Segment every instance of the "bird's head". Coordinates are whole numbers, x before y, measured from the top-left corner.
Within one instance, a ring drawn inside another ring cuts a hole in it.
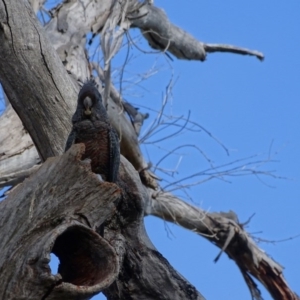
[[[90,80],[85,83],[82,87],[78,95],[78,100],[76,112],[73,116],[72,120],[73,124],[84,119],[88,119],[92,121],[97,120],[107,120],[107,114],[105,109],[102,103],[102,99],[101,95],[97,89],[94,81]]]

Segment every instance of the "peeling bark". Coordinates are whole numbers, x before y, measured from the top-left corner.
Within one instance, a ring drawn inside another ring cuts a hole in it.
[[[69,1],[65,1],[57,7],[51,11],[52,18],[45,27],[45,29],[53,47],[57,52],[66,69],[72,76],[75,80],[83,82],[92,75],[88,60],[85,46],[86,44],[86,36],[91,30],[96,33],[100,31],[104,25],[110,13],[110,9],[113,1],[109,0],[98,1],[94,0],[84,0],[82,1],[73,0]]]

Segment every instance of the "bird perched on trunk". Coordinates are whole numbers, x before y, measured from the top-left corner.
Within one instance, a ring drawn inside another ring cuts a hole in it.
[[[85,152],[83,159],[91,159],[91,166],[94,173],[100,174],[105,181],[116,182],[120,161],[120,151],[118,135],[114,128],[110,124],[107,113],[102,103],[102,98],[98,90],[94,81],[88,80],[82,87],[79,93],[78,98],[77,108],[72,118],[73,128],[67,140],[65,150],[66,151],[75,143],[85,143]]]

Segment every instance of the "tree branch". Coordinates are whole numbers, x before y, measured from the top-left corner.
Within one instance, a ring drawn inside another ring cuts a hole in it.
[[[40,159],[31,138],[11,105],[9,104],[6,108],[5,112],[0,116],[0,134],[2,142],[0,148],[0,162],[1,166],[0,173],[0,188],[10,185],[14,185],[21,182],[31,174],[31,170],[34,170],[36,165],[40,163]]]
[[[255,50],[251,50],[244,48],[237,47],[232,45],[212,44],[204,44],[204,49],[205,49],[207,53],[222,52],[234,53],[236,54],[247,55],[256,56],[260,61],[264,60],[264,55],[260,52]]]
[[[83,76],[84,80],[90,76],[89,65],[85,53],[86,33],[96,24],[104,24],[107,13],[104,9],[110,5],[106,2],[104,6],[96,0],[99,16],[96,20],[93,18],[87,19],[85,14],[94,14],[94,7],[85,3],[83,7],[77,3],[69,13],[69,2],[65,3],[52,13],[55,17],[45,27],[51,42],[45,37],[29,7],[20,2],[8,4],[7,12],[14,11],[14,19],[8,29],[15,35],[14,40],[8,35],[5,43],[0,46],[0,54],[9,59],[1,61],[0,79],[6,92],[9,96],[11,102],[32,138],[43,160],[50,156],[57,155],[63,151],[67,134],[69,134],[71,114],[74,110],[77,97],[74,85],[72,91],[67,87],[72,85],[69,77],[62,67],[52,46],[56,48],[63,62],[68,61],[65,67],[79,81]],[[131,123],[124,115],[122,103],[114,103],[109,97],[108,114],[112,124],[119,133],[121,140],[121,153],[127,157],[138,171],[144,171],[148,166],[144,159],[140,149],[136,133]],[[35,163],[25,163],[14,165],[15,161],[9,165],[10,170],[3,170],[0,175],[0,180],[10,184],[22,180],[15,177],[16,173],[22,175],[24,168],[31,168]],[[28,44],[37,52],[24,51],[17,57],[18,61],[14,58],[12,48]],[[156,182],[147,172],[144,181],[148,186],[157,187]],[[63,35],[57,28],[59,21],[66,25]],[[30,62],[30,67],[36,71],[28,73],[27,61]],[[81,25],[80,32],[75,35],[73,30]],[[23,85],[23,78],[27,78],[27,85]],[[33,153],[32,161],[37,161],[36,155]],[[15,74],[23,75],[15,78]],[[49,69],[56,65],[56,69]],[[11,167],[17,169],[12,172]],[[6,14],[3,5],[2,10]],[[29,14],[23,14],[26,10]],[[36,119],[41,123],[35,123]],[[8,127],[2,127],[5,131]],[[79,20],[75,17],[79,15]],[[33,38],[28,40],[28,36]],[[47,84],[48,80],[52,84]],[[6,151],[0,149],[2,153]],[[67,53],[71,56],[66,57]],[[27,100],[23,101],[24,96]]]
[[[244,230],[243,225],[239,223],[235,212],[225,213],[209,213],[188,204],[170,193],[161,192],[153,193],[153,191],[149,190],[152,196],[151,200],[146,206],[146,214],[156,216],[168,221],[179,225],[194,232],[199,234],[213,243],[222,250],[215,260],[217,261],[220,255],[223,251],[232,259],[236,262],[251,292],[252,296],[256,299],[262,299],[254,281],[253,282],[252,276],[261,282],[269,292],[273,298],[278,300],[285,299],[299,299],[297,295],[290,289],[282,274],[283,268],[258,247],[247,232]]]
[[[132,23],[132,27],[138,27],[149,44],[152,48],[160,50],[164,52],[169,52],[179,59],[196,60],[205,61],[207,53],[218,52],[229,52],[239,54],[256,56],[258,59],[262,60],[264,56],[260,52],[229,45],[220,45],[206,44],[197,40],[190,34],[170,22],[167,16],[161,9],[147,3],[137,10],[128,15],[128,17]]]
[[[89,171],[90,165],[79,160],[83,150],[82,145],[76,145],[67,153],[60,157],[49,160],[23,184],[11,192],[7,200],[0,203],[0,228],[3,239],[0,248],[0,276],[1,280],[0,293],[7,300],[13,292],[15,297],[35,295],[40,298],[54,299],[64,295],[71,298],[86,299],[104,288],[107,296],[112,299],[143,299],[150,295],[157,299],[203,299],[199,292],[181,277],[156,250],[147,237],[143,223],[144,211],[197,232],[219,247],[221,251],[216,260],[224,252],[237,263],[252,294],[257,299],[262,298],[251,276],[261,281],[275,299],[298,299],[284,280],[281,267],[258,248],[233,213],[207,213],[184,202],[169,193],[160,192],[155,194],[151,191],[151,199],[142,185],[136,172],[126,160],[122,159],[120,186],[122,190],[122,202],[119,188],[113,185],[99,182],[96,176]],[[26,1],[1,1],[0,6],[0,79],[11,102],[34,141],[42,160],[61,153],[70,127],[70,119],[77,98],[76,89],[60,62],[52,46],[56,49],[67,70],[77,80],[83,81],[92,74],[85,50],[86,34],[91,29],[97,34],[103,27],[111,11],[113,1],[66,1],[53,11],[53,18],[47,25],[48,41]],[[151,46],[162,51],[168,51],[181,59],[205,60],[206,53],[218,51],[253,55],[262,60],[263,55],[259,52],[226,45],[204,44],[171,23],[160,9],[147,4],[140,4],[138,10],[129,7],[126,15],[134,27],[139,27]],[[147,166],[141,153],[133,127],[124,115],[122,106],[108,98],[108,112],[112,123],[120,133],[122,153],[130,159],[136,170],[145,174]],[[50,249],[60,257],[60,275],[51,275],[48,265]],[[9,167],[0,177],[6,180],[8,171],[12,172],[6,182],[12,183],[32,172],[18,173],[23,169]],[[104,236],[108,243],[94,231],[105,222]],[[38,163],[36,152],[28,165],[22,162],[22,168],[32,167],[34,160]],[[14,150],[7,154],[5,149],[5,161],[19,152]],[[84,242],[85,248],[75,241],[76,235]],[[111,58],[121,39],[107,56]],[[22,288],[17,283],[25,278]],[[23,131],[23,125],[19,123],[18,128]],[[83,287],[79,292],[75,285]],[[108,285],[115,279],[114,285]]]
[[[66,138],[71,126],[70,121],[71,113],[74,109],[76,96],[76,90],[59,59],[49,40],[44,34],[43,30],[37,20],[28,2],[18,1],[2,1],[0,4],[0,36],[1,41],[0,48],[0,78],[3,88],[13,107],[22,121],[25,127],[29,132],[40,155],[43,161],[49,157],[57,155],[63,151]]]

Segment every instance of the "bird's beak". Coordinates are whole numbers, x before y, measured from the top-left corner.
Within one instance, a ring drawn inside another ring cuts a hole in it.
[[[89,116],[90,114],[91,116],[91,110],[88,108],[86,108],[85,112],[84,110],[85,115]]]
[[[84,114],[87,116],[91,115],[91,112],[92,102],[91,98],[87,97],[86,97],[83,102],[85,109]]]

